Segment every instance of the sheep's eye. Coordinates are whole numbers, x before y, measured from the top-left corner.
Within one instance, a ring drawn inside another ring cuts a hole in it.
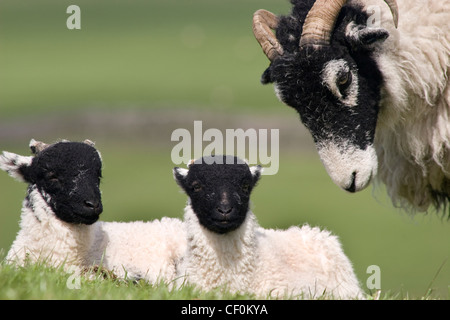
[[[54,183],[59,182],[58,176],[53,172],[48,172],[46,175],[46,179],[49,181]]]
[[[351,71],[346,72],[342,73],[337,77],[336,82],[337,80],[337,85],[341,93],[350,86],[350,85],[352,81],[352,75]]]
[[[194,192],[198,192],[202,190],[202,185],[198,182],[197,181],[192,184],[192,188]]]

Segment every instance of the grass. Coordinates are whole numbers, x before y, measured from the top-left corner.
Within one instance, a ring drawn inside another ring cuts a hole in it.
[[[261,298],[250,294],[240,293],[232,293],[220,288],[206,292],[198,289],[191,285],[184,284],[176,289],[162,282],[154,285],[149,284],[142,280],[136,281],[124,279],[117,279],[108,273],[97,271],[89,271],[81,275],[64,271],[63,267],[49,267],[42,263],[30,264],[21,267],[10,265],[1,260],[0,265],[0,300],[252,300]],[[367,292],[366,300],[433,300],[437,298],[429,291],[422,296],[410,296],[409,293],[402,292],[382,291]],[[297,297],[284,297],[288,300]],[[321,301],[321,296],[316,298]]]
[[[119,108],[125,106],[156,107],[179,107],[194,106],[198,108],[230,108],[236,110],[247,108],[269,109],[276,101],[272,88],[260,86],[259,77],[269,64],[252,34],[251,25],[253,12],[262,7],[276,11],[288,10],[289,2],[284,0],[245,1],[231,0],[226,2],[198,0],[184,2],[155,0],[150,1],[136,0],[131,2],[91,1],[81,0],[76,3],[81,8],[82,30],[67,30],[65,9],[73,2],[67,0],[57,1],[21,1],[5,0],[0,3],[0,40],[2,44],[0,83],[0,115],[5,116],[46,111],[58,111],[95,106]]]
[[[62,267],[56,268],[37,263],[19,267],[14,266],[1,262],[0,267],[0,300],[116,300],[188,300],[199,299],[203,300],[222,299],[247,299],[254,298],[250,295],[233,294],[216,290],[205,292],[184,284],[181,289],[176,290],[163,283],[151,285],[143,281],[119,280],[99,272],[88,273],[78,277],[75,273],[65,272]],[[77,281],[77,287],[73,284]]]

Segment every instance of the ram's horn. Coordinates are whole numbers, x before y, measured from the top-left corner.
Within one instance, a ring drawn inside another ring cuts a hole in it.
[[[43,142],[37,141],[35,139],[31,139],[29,145],[30,148],[32,153],[35,155],[36,155],[41,152],[49,146],[49,145]]]
[[[88,139],[86,139],[83,141],[85,144],[89,144],[87,145],[94,147],[95,146],[95,142],[92,141]]]
[[[393,17],[394,24],[396,28],[398,27],[399,19],[399,11],[398,6],[396,0],[384,0],[385,2],[389,7]]]
[[[300,47],[312,45],[319,46],[329,45],[332,33],[339,14],[342,8],[347,2],[347,0],[317,0],[309,12],[305,20],[300,41]],[[398,7],[395,0],[384,0],[389,7],[393,16],[394,23],[397,28],[398,25]]]
[[[254,13],[253,18],[253,25],[252,27],[254,35],[258,42],[262,46],[263,51],[270,61],[272,61],[277,57],[283,55],[283,50],[281,46],[272,31],[272,30],[277,28],[279,22],[279,18],[274,14],[266,10],[260,9]]]

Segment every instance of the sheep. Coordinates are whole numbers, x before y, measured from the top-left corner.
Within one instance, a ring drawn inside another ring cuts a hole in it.
[[[138,279],[142,278],[151,283],[162,281],[171,282],[175,274],[175,262],[186,246],[184,226],[180,219],[168,218],[147,222],[138,221],[130,222],[109,222],[97,221],[103,210],[99,185],[102,173],[102,162],[100,153],[95,149],[91,141],[77,142],[62,141],[51,145],[31,140],[30,147],[34,156],[23,156],[4,151],[0,158],[0,168],[16,179],[29,184],[26,197],[23,202],[19,232],[6,257],[7,262],[19,265],[41,261],[49,265],[57,267],[62,265],[66,271],[73,266],[81,270],[97,265],[112,271],[118,278]]]
[[[327,231],[305,225],[301,227],[292,227],[287,230],[263,229],[250,209],[250,195],[261,175],[262,168],[258,166],[249,167],[245,162],[234,156],[216,156],[204,157],[192,162],[187,169],[176,167],[172,170],[176,181],[189,198],[183,214],[187,232],[187,247],[177,266],[178,283],[190,283],[204,290],[223,287],[233,293],[249,293],[260,297],[337,298],[346,299],[365,298],[351,264],[344,253],[338,238]]]
[[[332,180],[343,189],[353,193],[364,189],[375,178],[385,184],[393,204],[410,212],[444,211],[450,198],[450,86],[448,80],[450,59],[450,2],[437,0],[385,0],[386,6],[379,0],[339,0],[333,1],[315,0],[291,0],[293,7],[291,15],[279,16],[262,9],[255,12],[253,19],[254,34],[270,62],[261,79],[262,84],[273,83],[277,97],[298,112],[302,122],[311,133],[322,162]]]

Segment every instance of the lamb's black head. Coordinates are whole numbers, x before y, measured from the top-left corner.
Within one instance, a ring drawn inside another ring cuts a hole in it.
[[[12,176],[22,181],[28,182],[31,188],[36,188],[42,195],[44,199],[58,218],[66,222],[72,223],[91,224],[97,221],[102,211],[101,193],[99,188],[101,175],[102,163],[99,152],[93,147],[93,143],[87,140],[83,142],[60,142],[50,145],[32,140],[29,145],[35,156],[27,157],[5,152],[0,158],[0,168],[6,171]]]
[[[260,177],[261,171],[261,166],[249,167],[245,162],[236,157],[219,155],[221,156],[214,156],[204,157],[191,163],[188,170],[176,167],[173,170],[174,178],[190,198],[190,203],[199,220],[200,224],[211,231],[222,234],[235,230],[244,222],[249,207],[250,195]]]
[[[345,0],[328,1],[316,0],[292,0],[294,5],[291,15],[279,17],[265,10],[260,10],[255,13],[253,27],[255,35],[271,63],[262,78],[262,83],[274,83],[276,94],[280,100],[298,111],[302,121],[312,135],[322,161],[334,182],[345,190],[353,192],[361,190],[367,186],[377,171],[377,158],[373,146],[379,106],[382,77],[373,55],[377,48],[390,34],[384,29],[368,26],[369,15],[361,5],[347,5]],[[385,0],[391,9],[396,24],[397,18],[397,7],[394,0]],[[276,29],[275,36],[270,29]]]

